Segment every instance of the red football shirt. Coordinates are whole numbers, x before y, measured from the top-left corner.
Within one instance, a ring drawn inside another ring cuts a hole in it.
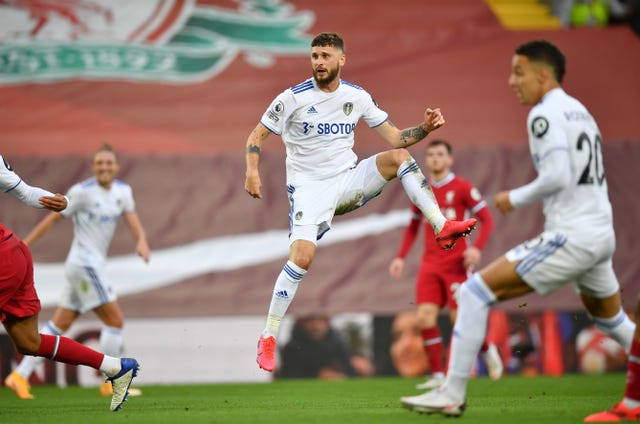
[[[493,220],[480,192],[468,181],[451,173],[439,182],[429,181],[442,212],[447,220],[462,220],[472,216],[477,217],[480,225],[473,244],[477,248],[482,249],[486,243],[492,231]],[[432,263],[439,260],[446,261],[461,261],[463,252],[468,246],[467,239],[460,239],[451,250],[443,250],[437,245],[434,232],[429,222],[425,220],[420,210],[413,203],[411,207],[413,215],[409,224],[406,228],[397,257],[404,258],[414,243],[421,223],[425,222],[424,255]]]

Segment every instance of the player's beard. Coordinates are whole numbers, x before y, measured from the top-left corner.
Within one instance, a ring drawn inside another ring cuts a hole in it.
[[[325,77],[321,78],[318,75],[317,71],[314,69],[312,70],[314,78],[318,86],[327,86],[333,82],[338,77],[340,68],[337,65],[335,68],[326,70],[327,72]]]

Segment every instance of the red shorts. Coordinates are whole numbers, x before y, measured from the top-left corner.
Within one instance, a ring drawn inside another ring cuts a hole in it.
[[[42,309],[34,284],[33,263],[31,254],[26,245],[14,234],[0,243],[0,320],[4,322],[7,314],[22,318],[35,315]]]
[[[437,305],[441,308],[447,306],[451,309],[457,309],[457,291],[459,287],[468,277],[468,273],[462,264],[462,260],[456,261],[449,261],[439,264],[430,263],[427,257],[423,260],[419,270],[416,285],[416,303],[432,303]]]

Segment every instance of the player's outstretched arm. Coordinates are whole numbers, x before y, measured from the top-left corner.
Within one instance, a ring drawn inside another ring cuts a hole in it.
[[[538,175],[532,182],[511,190],[507,192],[509,205],[511,205],[511,209],[507,207],[503,209],[498,206],[503,213],[508,212],[513,209],[525,205],[535,203],[568,187],[571,183],[571,161],[568,149],[552,149],[541,159],[538,165]]]
[[[37,208],[44,208],[58,212],[65,209],[68,204],[68,199],[64,196],[60,194],[54,194],[41,188],[28,185],[23,179],[22,181],[9,191],[8,193],[27,205]]]
[[[60,211],[64,209],[68,206],[68,198],[60,194],[54,194],[48,191],[38,187],[33,187],[29,185],[18,176],[8,162],[0,155],[0,190],[8,193],[27,205],[37,208],[46,208],[55,211]]]
[[[246,165],[245,191],[254,198],[261,198],[261,182],[259,172],[259,161],[261,150],[262,142],[268,137],[271,132],[263,125],[259,123],[250,134],[247,140],[245,153]]]
[[[389,143],[394,148],[401,148],[408,147],[422,140],[431,132],[441,127],[445,122],[444,118],[439,108],[432,109],[427,108],[424,115],[424,121],[419,125],[401,130],[396,127],[389,120],[375,128],[379,135]]]

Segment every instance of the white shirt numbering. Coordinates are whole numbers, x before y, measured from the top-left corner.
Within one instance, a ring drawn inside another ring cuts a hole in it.
[[[527,119],[530,149],[535,167],[539,174],[538,180],[552,182],[556,175],[560,175],[568,169],[570,171],[569,184],[564,188],[543,197],[543,211],[546,219],[545,230],[563,233],[575,241],[587,243],[602,236],[609,236],[613,233],[612,212],[602,158],[602,139],[597,123],[585,107],[576,99],[568,95],[559,87],[547,93],[541,102],[532,108]],[[535,182],[512,191],[512,202],[517,206],[531,202],[538,192],[544,191],[544,187],[535,187]]]

